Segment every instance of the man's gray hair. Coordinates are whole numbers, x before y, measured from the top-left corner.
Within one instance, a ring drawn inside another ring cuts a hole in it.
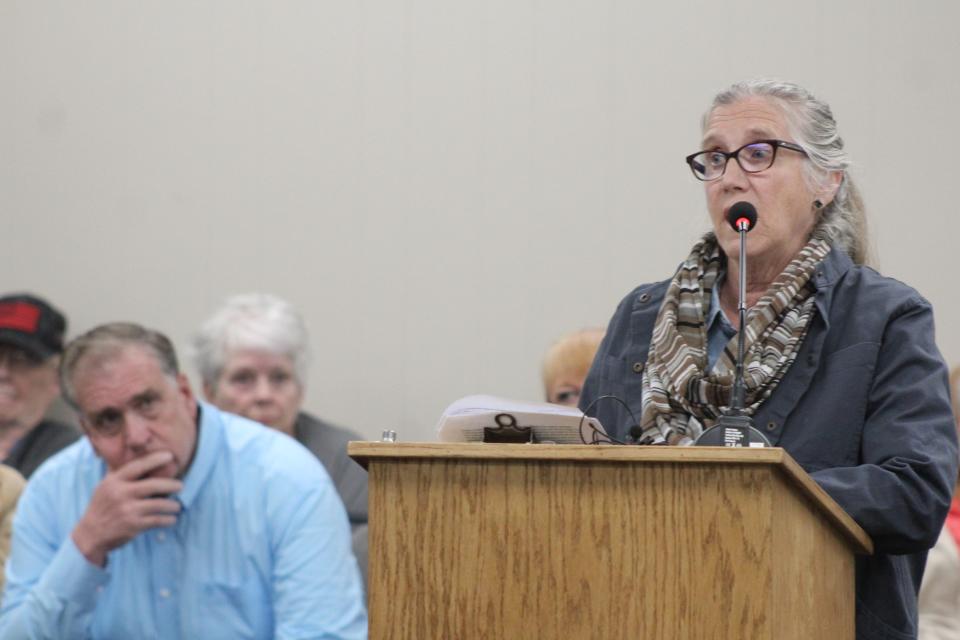
[[[60,377],[63,394],[68,403],[75,408],[79,409],[72,382],[75,371],[82,361],[92,358],[102,361],[116,357],[123,348],[132,345],[138,345],[146,348],[153,352],[162,370],[173,379],[179,374],[179,365],[173,344],[163,333],[133,323],[115,322],[98,326],[77,337],[70,342],[65,349],[60,366]]]
[[[798,85],[774,79],[756,79],[737,83],[717,94],[703,120],[704,130],[713,110],[720,106],[733,104],[750,97],[768,97],[782,107],[792,134],[797,144],[805,150],[809,159],[807,178],[812,188],[817,190],[825,186],[829,172],[843,172],[842,182],[833,200],[819,211],[813,235],[821,238],[847,253],[856,264],[870,263],[870,254],[865,207],[859,192],[848,170],[851,160],[845,149],[830,107]]]
[[[276,296],[260,293],[251,293],[233,296],[203,324],[193,343],[193,359],[204,383],[211,386],[215,385],[223,370],[229,352],[239,350],[256,350],[291,357],[299,384],[305,384],[309,356],[308,349],[308,334],[302,317],[290,303]]]

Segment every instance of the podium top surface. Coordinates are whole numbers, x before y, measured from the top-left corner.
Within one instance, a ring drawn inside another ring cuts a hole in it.
[[[765,465],[775,467],[786,479],[809,499],[816,510],[829,520],[848,541],[856,553],[873,554],[873,544],[865,531],[817,484],[783,448],[763,448],[581,445],[462,443],[439,443],[435,442],[409,443],[350,442],[347,449],[349,455],[364,467],[375,461],[423,460],[554,461],[604,463],[625,463]]]

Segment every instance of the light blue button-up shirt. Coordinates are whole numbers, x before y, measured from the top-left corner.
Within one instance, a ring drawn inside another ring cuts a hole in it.
[[[312,454],[288,436],[203,403],[197,450],[178,499],[183,507],[174,526],[146,531],[110,553],[105,569],[88,562],[69,537],[106,470],[85,437],[45,463],[32,478],[18,505],[0,622],[0,638],[366,638],[367,623],[359,571],[351,550],[349,526],[345,511],[329,476]]]

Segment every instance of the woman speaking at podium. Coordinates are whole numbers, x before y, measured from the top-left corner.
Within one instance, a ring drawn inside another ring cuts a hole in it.
[[[691,251],[670,280],[638,286],[618,306],[583,388],[580,405],[616,438],[643,444],[686,444],[694,441],[731,407],[738,350],[740,269],[745,262],[743,412],[773,445],[783,447],[873,539],[876,554],[856,559],[857,638],[911,638],[916,636],[916,599],[927,551],[935,543],[948,509],[957,472],[957,440],[949,397],[947,368],[935,345],[932,306],[912,288],[866,267],[867,242],[864,205],[847,169],[850,162],[829,106],[798,86],[769,79],[736,84],[716,96],[703,121],[701,150],[686,157],[693,175],[703,183],[712,230]],[[755,213],[751,223],[727,219],[735,205]],[[749,228],[745,260],[741,260],[739,223]],[[604,394],[618,397],[624,403],[604,401]]]

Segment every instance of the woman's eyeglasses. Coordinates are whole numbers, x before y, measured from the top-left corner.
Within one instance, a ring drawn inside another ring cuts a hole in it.
[[[759,140],[747,144],[731,152],[726,152],[718,150],[700,151],[686,157],[686,161],[695,177],[702,181],[711,181],[719,178],[724,174],[729,158],[735,158],[741,169],[748,173],[757,173],[768,169],[774,162],[778,148],[782,147],[806,155],[802,147],[790,142],[779,140]]]

